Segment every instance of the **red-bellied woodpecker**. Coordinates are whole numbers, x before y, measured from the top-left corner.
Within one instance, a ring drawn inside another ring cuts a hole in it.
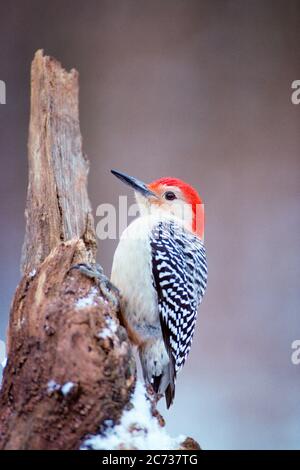
[[[114,256],[111,277],[111,282],[120,290],[120,311],[131,341],[138,346],[145,383],[151,385],[157,394],[165,394],[167,407],[171,405],[174,399],[176,374],[182,368],[190,350],[198,309],[206,289],[207,275],[206,255],[203,243],[204,223],[204,211],[202,202],[195,189],[177,178],[161,178],[148,185],[128,175],[112,170],[113,174],[134,189],[139,208],[140,216],[129,225],[122,235]]]

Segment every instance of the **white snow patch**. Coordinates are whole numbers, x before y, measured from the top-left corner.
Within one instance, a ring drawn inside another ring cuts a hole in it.
[[[92,287],[89,292],[87,296],[82,298],[78,299],[75,305],[78,309],[82,309],[87,307],[90,306],[97,305],[97,304],[95,300],[96,297],[99,296],[98,291],[95,287]]]
[[[73,382],[69,381],[70,382],[66,382],[61,388],[61,391],[64,396],[68,395],[68,394],[72,389],[75,385]]]
[[[62,385],[56,382],[56,381],[52,379],[48,382],[47,387],[48,394],[49,393],[55,393],[53,392],[58,391],[61,393],[66,397],[70,392],[75,385],[73,382],[69,381],[65,383]]]
[[[61,387],[60,384],[59,384],[53,380],[50,380],[47,385],[47,389],[49,393],[51,393],[55,391],[60,390]]]
[[[37,269],[33,269],[29,274],[29,278],[30,276],[31,278],[35,276],[37,271],[35,270]]]
[[[103,339],[107,338],[111,338],[116,332],[118,328],[118,326],[114,319],[113,319],[110,317],[106,317],[106,323],[107,327],[103,328],[103,330],[97,334],[97,337]]]
[[[136,387],[131,400],[132,409],[124,411],[119,424],[109,428],[102,434],[92,436],[85,440],[81,448],[83,450],[91,448],[94,450],[110,450],[127,449],[150,450],[175,450],[180,448],[180,444],[187,438],[182,435],[172,439],[167,433],[165,429],[159,425],[158,420],[151,414],[151,405],[149,401],[146,397],[146,391],[143,383],[137,382]]]

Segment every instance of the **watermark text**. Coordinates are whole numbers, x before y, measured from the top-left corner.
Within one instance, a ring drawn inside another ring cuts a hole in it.
[[[291,100],[294,105],[299,105],[300,103],[300,80],[294,80],[291,85],[291,88],[295,90],[292,94],[291,96]]]
[[[152,230],[155,218],[147,217],[143,219],[143,227],[136,229],[135,226],[128,230],[125,230],[133,219],[139,215],[151,215],[156,216],[157,220],[163,220],[167,217],[175,223],[165,224],[164,229],[164,235],[179,236],[183,233],[185,228],[189,229],[204,236],[204,204],[198,204],[192,207],[189,203],[175,204],[171,207],[161,208],[155,205],[152,207],[146,203],[145,207],[141,209],[138,203],[128,204],[127,196],[119,196],[118,208],[109,203],[104,203],[99,205],[96,210],[96,215],[99,219],[96,225],[96,234],[99,240],[116,240],[122,236],[122,238],[139,239],[146,237],[151,231],[154,238],[156,233]]]
[[[4,81],[2,80],[0,80],[0,104],[6,104],[6,85]]]
[[[292,364],[296,365],[300,365],[300,339],[298,340],[294,340],[291,345],[291,347],[293,351],[291,355],[291,360]]]

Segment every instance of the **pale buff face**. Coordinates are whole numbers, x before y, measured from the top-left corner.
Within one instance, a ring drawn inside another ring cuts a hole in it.
[[[141,215],[153,214],[161,212],[164,215],[170,214],[181,221],[189,230],[191,230],[193,217],[192,206],[188,203],[185,200],[181,190],[175,186],[160,185],[158,189],[155,192],[158,198],[152,197],[147,198],[136,192],[135,193],[136,199]],[[168,193],[172,193],[176,196],[173,200],[168,200]]]

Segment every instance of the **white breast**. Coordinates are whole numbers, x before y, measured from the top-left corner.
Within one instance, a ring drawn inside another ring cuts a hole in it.
[[[147,215],[138,218],[131,223],[123,233],[114,255],[111,277],[111,281],[120,290],[121,296],[121,307],[128,320],[132,325],[137,324],[142,325],[143,323],[156,325],[159,321],[156,293],[152,281],[152,258],[149,234],[153,226],[158,220],[156,216],[151,215]]]

